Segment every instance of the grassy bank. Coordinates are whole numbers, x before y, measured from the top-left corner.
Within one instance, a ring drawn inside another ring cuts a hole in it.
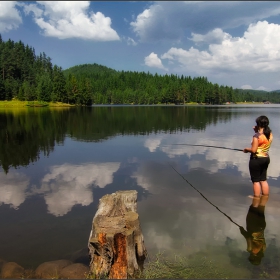
[[[236,104],[246,104],[244,105],[248,104],[252,105],[256,104],[260,105],[258,104],[264,104],[264,102],[236,102]]]
[[[0,101],[0,108],[13,108],[32,107],[72,107],[76,105],[71,105],[66,103],[58,102],[50,102],[32,101],[25,101],[14,100],[10,101]]]

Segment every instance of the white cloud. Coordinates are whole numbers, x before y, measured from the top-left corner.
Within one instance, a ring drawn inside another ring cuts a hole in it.
[[[79,166],[67,164],[64,164],[60,166],[54,166],[50,168],[50,172],[42,178],[42,185],[40,189],[33,188],[33,193],[42,193],[48,206],[48,212],[56,216],[61,216],[66,214],[71,210],[74,205],[79,204],[83,206],[86,206],[93,202],[93,194],[91,189],[94,185],[102,188],[113,182],[113,173],[117,171],[121,163],[116,163],[108,163],[98,164],[92,163]]]
[[[271,90],[263,86],[259,86],[261,87],[256,88],[256,90],[260,90],[269,91]]]
[[[0,173],[0,183],[1,181],[0,190],[0,206],[3,202],[5,204],[9,204],[12,208],[16,209],[25,201],[26,195],[26,191],[29,184],[29,179],[24,174],[10,171],[7,175],[3,173]]]
[[[193,33],[191,33],[192,37],[192,38],[189,39],[193,41],[197,44],[201,43],[214,44],[212,43],[218,44],[223,42],[224,40],[231,39],[231,35],[227,33],[223,32],[223,30],[219,28],[217,28],[213,30],[204,35]]]
[[[174,40],[179,39],[182,34],[182,28],[177,28],[177,25],[173,23],[176,22],[171,20],[170,25],[165,23],[169,22],[174,13],[170,12],[169,5],[162,2],[154,4],[149,7],[151,8],[146,9],[140,14],[136,17],[135,21],[130,23],[133,30],[139,38],[141,42],[150,41],[162,40],[162,39],[166,40],[170,39]],[[178,6],[178,2],[174,2],[175,9],[171,8],[176,14],[180,9],[180,3]]]
[[[279,2],[267,1],[203,1],[163,1],[153,3],[146,9],[136,17],[134,21],[130,23],[134,31],[141,41],[173,40],[179,40],[183,38],[187,30],[196,33],[203,34],[217,28],[225,29],[226,28],[233,28],[249,24],[258,20],[263,20],[271,16],[276,16],[280,14],[280,7]]]
[[[262,86],[260,86],[256,88],[255,89],[256,90],[270,91],[270,89],[266,87]],[[254,88],[250,85],[249,85],[245,84],[247,85],[243,85],[239,88],[244,89],[254,89]]]
[[[142,12],[142,13],[137,16],[137,18],[136,22],[132,22],[130,23],[136,33],[140,36],[141,36],[141,34],[145,29],[145,24],[147,19],[148,21],[151,16],[151,12],[150,9],[147,9]]]
[[[156,55],[153,51],[149,56],[145,57],[145,65],[150,66],[148,67],[153,67],[165,70],[166,71],[168,71],[168,69],[164,67],[160,58],[158,58],[157,53]]]
[[[39,5],[34,4],[31,4],[27,5],[23,5],[24,9],[24,13],[27,15],[32,12],[33,12],[35,17],[38,18],[42,16],[43,15],[43,11],[42,9],[37,6]]]
[[[260,21],[255,24],[250,24],[243,37],[233,38],[227,35],[224,39],[221,44],[210,44],[208,51],[200,51],[192,47],[188,51],[181,48],[172,48],[160,57],[166,59],[178,62],[181,68],[185,70],[191,70],[200,74],[219,72],[234,72],[238,73],[243,72],[276,72],[280,70],[280,41],[277,39],[280,34],[280,25],[276,24],[270,24],[266,21]]]
[[[133,39],[129,37],[126,39],[128,45],[136,46],[137,44],[137,42]]]
[[[34,15],[34,20],[41,29],[42,29],[45,36],[56,37],[60,39],[73,38],[77,38],[100,41],[107,41],[120,40],[120,39],[116,31],[111,28],[111,19],[105,16],[100,12],[92,13],[94,12],[88,12],[90,1],[57,1],[53,2],[45,1],[37,1],[38,5],[30,4],[25,6],[25,11],[28,15],[32,11]]]
[[[22,23],[22,19],[20,15],[18,10],[16,8],[17,1],[0,1],[0,32],[7,32],[14,29],[17,29],[20,24]]]

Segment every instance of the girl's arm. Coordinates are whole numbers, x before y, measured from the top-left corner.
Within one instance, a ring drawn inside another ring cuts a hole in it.
[[[250,234],[242,227],[239,228],[241,233],[245,238],[247,243],[247,250],[249,253],[252,249],[252,238]]]
[[[248,152],[252,153],[256,153],[258,146],[258,139],[255,137],[253,137],[252,144],[251,143],[251,148],[246,148],[242,151],[245,153],[249,153]]]

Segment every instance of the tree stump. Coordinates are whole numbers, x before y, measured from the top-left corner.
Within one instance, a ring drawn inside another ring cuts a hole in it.
[[[147,253],[144,244],[143,236],[140,227],[139,217],[137,211],[137,191],[132,190],[130,191],[118,191],[112,194],[103,196],[99,201],[98,209],[93,219],[92,229],[90,235],[88,244],[90,261],[90,274],[97,278],[121,279],[134,278],[142,271],[145,258]]]

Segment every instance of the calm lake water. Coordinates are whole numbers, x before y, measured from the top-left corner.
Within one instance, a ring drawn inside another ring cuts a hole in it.
[[[171,257],[176,254],[191,259],[196,259],[198,266],[202,259],[210,259],[218,268],[226,270],[229,277],[239,278],[270,277],[279,278],[280,248],[280,184],[279,180],[280,172],[280,105],[260,105],[255,106],[98,106],[90,108],[32,109],[0,109],[0,135],[1,139],[0,154],[0,258],[9,261],[14,261],[25,267],[36,268],[41,262],[65,258],[82,259],[85,254],[92,221],[101,197],[119,190],[138,190],[138,210],[146,247],[150,256],[162,251]],[[196,146],[178,145],[183,144],[207,145],[239,149],[250,146],[256,117],[267,114],[274,134],[268,177],[271,193],[270,198],[265,207],[266,226],[264,233],[266,248],[260,265],[252,265],[248,260],[247,244],[236,223],[246,229],[246,217],[252,201],[248,196],[253,192],[248,170],[249,155],[235,150]],[[180,173],[187,181],[182,178],[176,171]]]

